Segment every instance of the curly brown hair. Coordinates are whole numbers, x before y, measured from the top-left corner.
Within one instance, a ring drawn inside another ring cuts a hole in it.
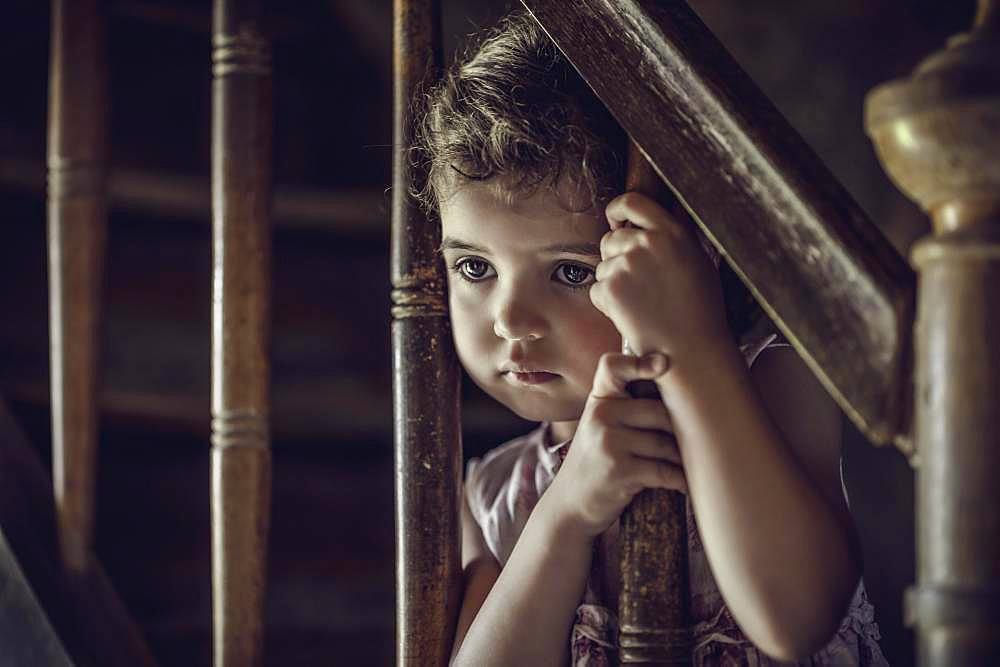
[[[423,117],[417,128],[414,155],[427,180],[412,193],[427,212],[432,213],[458,186],[473,181],[488,182],[507,198],[531,194],[538,187],[551,187],[567,178],[591,205],[621,190],[624,180],[624,160],[627,138],[626,134],[533,18],[526,11],[515,11],[502,18],[496,26],[474,37],[423,100]]]
[[[413,187],[412,194],[429,215],[437,213],[442,202],[465,183],[485,182],[507,201],[533,193],[538,187],[555,187],[567,180],[573,187],[573,209],[582,203],[585,210],[623,191],[628,136],[531,15],[521,9],[505,16],[493,27],[472,38],[440,80],[416,104],[422,112],[411,154],[425,180]],[[735,273],[723,261],[719,269],[730,327],[736,338],[773,327]]]

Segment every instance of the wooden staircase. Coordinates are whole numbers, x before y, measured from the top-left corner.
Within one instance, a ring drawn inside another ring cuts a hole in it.
[[[6,279],[0,286],[0,308],[11,316],[0,329],[0,390],[22,426],[4,424],[0,527],[23,580],[29,583],[64,653],[77,664],[145,664],[148,648],[161,665],[209,665],[212,651],[208,449],[210,389],[211,267],[208,139],[211,18],[204,2],[110,2],[109,52],[111,103],[110,215],[105,270],[102,380],[97,396],[100,416],[95,555],[124,602],[122,606],[102,573],[80,585],[60,576],[56,556],[54,526],[48,455],[50,444],[45,207],[45,67],[49,17],[43,3],[17,5],[2,32],[4,61],[24,63],[23,71],[5,74],[6,101],[0,107],[0,202],[9,224],[0,257]],[[287,665],[325,663],[382,665],[392,660],[392,420],[388,320],[388,206],[383,190],[389,180],[390,4],[334,1],[271,9],[275,62],[275,166],[272,432],[274,462],[264,664]],[[463,422],[466,456],[476,455],[523,428],[467,386]],[[856,437],[846,473],[874,515],[906,498],[877,504],[878,469],[898,471],[901,459]],[[969,22],[959,9],[949,8],[951,24],[923,28],[897,67],[867,74],[878,80],[900,73],[943,38]],[[488,24],[500,8],[471,1],[446,13],[446,35],[468,32],[461,8]],[[732,22],[723,42],[747,39],[738,10],[708,1],[691,3],[697,10]],[[916,220],[912,211],[887,194],[889,204],[863,197],[866,210],[897,212],[896,220]],[[866,26],[882,26],[900,10],[887,1],[863,16]],[[895,634],[897,655],[908,649],[911,636],[888,615],[879,620]],[[882,175],[849,173],[854,161],[837,173],[862,189]],[[893,513],[869,528],[874,543],[886,539],[885,526],[900,517]],[[775,98],[784,111],[801,101],[791,85]],[[107,609],[108,626],[87,625],[94,609]],[[900,247],[921,230],[901,223]],[[350,105],[329,89],[362,91]],[[885,547],[910,555],[902,522],[900,542]],[[837,166],[839,146],[829,145],[822,158]],[[808,135],[809,110],[802,110],[798,127]],[[761,10],[773,18],[786,12],[768,5]],[[108,627],[131,628],[107,640]],[[125,641],[137,625],[144,640]],[[891,564],[875,561],[875,572],[892,570]],[[738,60],[753,63],[750,45]]]

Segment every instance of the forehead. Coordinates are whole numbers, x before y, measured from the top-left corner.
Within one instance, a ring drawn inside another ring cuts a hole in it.
[[[440,208],[443,237],[456,237],[489,245],[498,244],[531,247],[556,243],[597,242],[608,229],[603,206],[591,207],[584,211],[572,210],[567,200],[552,188],[540,187],[527,196],[507,196],[489,183],[471,183],[458,188],[443,201]]]

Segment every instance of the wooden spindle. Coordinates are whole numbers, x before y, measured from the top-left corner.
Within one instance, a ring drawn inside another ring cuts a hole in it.
[[[53,0],[50,71],[48,161],[48,205],[53,477],[62,561],[71,573],[82,574],[89,570],[92,561],[95,503],[99,326],[107,229],[107,71],[104,39],[105,27],[98,0]]]
[[[916,399],[917,585],[907,590],[906,621],[916,629],[919,665],[961,667],[1000,663],[1000,499],[996,487],[996,471],[1000,469],[1000,411],[996,408],[1000,387],[1000,174],[1000,36],[1000,7],[996,1],[980,0],[975,30],[949,40],[949,47],[927,58],[910,78],[881,85],[868,94],[865,122],[886,170],[903,192],[919,203],[932,218],[933,233],[913,246],[911,260],[918,273],[918,309],[916,331]]]
[[[681,492],[659,489],[647,489],[638,494],[622,514],[619,535],[621,589],[619,599],[619,659],[624,664],[676,665],[690,664],[692,652],[690,623],[688,609],[689,588],[688,578],[686,497]],[[635,143],[630,142],[625,190],[641,192],[665,204],[674,198]],[[659,397],[658,388],[651,382],[630,385],[630,393]]]
[[[213,223],[212,418],[211,486],[214,664],[218,667],[240,667],[262,664],[263,616],[270,509],[271,465],[269,424],[270,234],[272,106],[270,44],[260,31],[258,3],[238,0],[215,0],[213,30],[212,187]]]
[[[394,0],[394,139],[391,248],[393,380],[394,396],[397,592],[396,607],[397,665],[447,665],[459,606],[461,566],[459,516],[462,462],[459,413],[459,370],[448,323],[445,274],[437,249],[441,239],[439,225],[425,218],[408,192],[410,185],[427,177],[413,165],[409,152],[422,97],[417,92],[436,79],[441,63],[439,4],[436,0]]]

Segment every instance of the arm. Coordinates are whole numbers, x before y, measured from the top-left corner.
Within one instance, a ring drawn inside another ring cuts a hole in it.
[[[485,555],[493,565],[480,565],[478,575],[472,570],[484,559],[475,557],[475,553],[485,549],[479,529],[465,505],[463,520],[463,562],[466,562],[466,544],[470,545],[472,558],[466,566],[466,586],[456,637],[453,665],[558,665],[567,663],[570,630],[590,567],[591,543],[583,534],[557,519],[552,509],[552,495],[546,491],[535,507],[508,561],[502,570],[486,550]],[[477,533],[479,545],[465,538],[469,522]]]
[[[457,624],[451,657],[453,661],[473,621],[500,573],[501,568],[486,544],[479,526],[472,515],[467,496],[464,492],[461,513],[463,583],[462,603]]]
[[[662,354],[640,358],[619,354],[605,354],[600,361],[593,386],[570,449],[556,477],[535,506],[508,560],[489,590],[479,593],[468,587],[460,618],[457,642],[461,642],[453,663],[461,665],[564,665],[569,655],[569,635],[591,566],[593,540],[610,526],[635,494],[646,487],[686,489],[682,471],[678,465],[681,456],[669,431],[669,418],[660,401],[631,399],[625,389],[628,381],[658,377],[667,367]],[[463,540],[472,554],[484,552],[486,546]]]
[[[764,651],[780,658],[807,656],[834,635],[861,572],[856,537],[839,489],[840,415],[829,397],[793,352],[764,352],[752,375],[728,334],[718,277],[692,232],[651,199],[629,192],[614,199],[605,210],[612,230],[601,240],[602,259],[590,297],[640,352],[660,351],[670,357],[671,369],[656,381],[672,418],[691,497],[708,559],[724,599],[748,637]]]
[[[657,382],[671,412],[691,496],[709,562],[724,599],[748,637],[764,651],[783,659],[802,658],[821,648],[834,635],[861,575],[856,534],[839,485],[840,412],[793,350],[766,351],[750,373],[740,352],[731,345],[675,361],[670,371]]]

